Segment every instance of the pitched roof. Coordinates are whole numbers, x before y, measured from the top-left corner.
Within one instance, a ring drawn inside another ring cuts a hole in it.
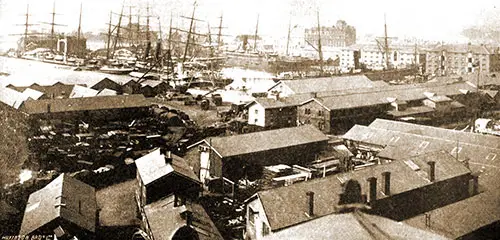
[[[315,216],[323,216],[336,212],[336,208],[340,199],[339,194],[343,193],[343,188],[341,184],[351,179],[359,182],[363,191],[369,188],[369,183],[365,180],[369,177],[381,177],[383,172],[391,172],[391,194],[394,195],[426,186],[432,184],[423,170],[419,170],[415,171],[412,167],[403,161],[394,161],[387,164],[379,165],[351,172],[344,173],[298,183],[285,187],[281,187],[263,191],[256,193],[262,204],[271,229],[274,231],[298,224],[312,219],[305,214],[307,199],[306,192],[310,191],[314,192]],[[450,177],[470,173],[470,171],[450,156],[436,160],[436,180],[440,181]],[[423,169],[428,167],[424,159],[412,158],[413,163]],[[377,191],[377,199],[381,199],[387,197],[381,191]],[[377,181],[377,189],[383,189],[383,181]]]
[[[161,154],[160,150],[159,148],[140,158],[135,161],[139,174],[144,184],[146,185],[155,181],[156,180],[173,173],[179,174],[188,178],[194,181],[199,182],[198,178],[187,164],[184,159],[171,153],[172,162],[168,164],[165,161],[165,155]]]
[[[332,77],[320,78],[316,78],[296,80],[283,80],[279,82],[270,89],[270,91],[279,84],[283,84],[290,88],[295,94],[316,92],[331,91],[351,89],[366,88],[370,88],[374,86],[372,81],[364,75],[355,75],[353,76]]]
[[[59,217],[91,232],[95,232],[96,216],[97,208],[95,192],[94,188],[65,174],[62,174],[55,179],[43,188],[31,194],[29,197],[20,231],[20,235],[27,235],[32,233],[44,225]]]
[[[500,149],[500,139],[494,136],[474,133],[441,128],[423,125],[409,123],[397,121],[388,120],[384,119],[375,119],[368,127],[378,128],[408,133],[437,138],[445,139],[453,141],[459,140],[461,142],[477,145],[493,148]]]
[[[27,101],[23,106],[21,110],[29,114],[35,114],[48,113],[48,109],[50,105],[50,112],[67,112],[91,110],[119,109],[122,108],[148,107],[150,105],[144,96],[139,94],[133,95],[102,96],[100,96],[85,98],[51,99]]]
[[[105,88],[101,90],[100,90],[96,96],[112,96],[117,95],[117,92],[113,90]]]
[[[44,93],[30,88],[26,88],[23,92],[23,94],[27,95],[29,97],[34,100],[38,100],[40,98],[44,95]]]
[[[445,151],[454,156],[458,156],[458,160],[463,160],[468,159],[475,162],[480,161],[488,161],[500,157],[500,149],[469,143],[466,140],[441,138],[437,136],[426,136],[378,128],[356,125],[343,136],[343,139],[380,146],[384,148],[376,155],[382,158],[397,159],[403,156],[413,156],[425,153],[440,151]]]
[[[69,96],[69,98],[77,98],[88,97],[92,97],[96,96],[99,92],[99,91],[89,88],[77,85],[75,85],[72,90],[72,91]]]
[[[318,142],[328,141],[328,137],[311,125],[302,125],[302,126],[263,131],[245,134],[222,137],[214,137],[203,140],[209,145],[222,157],[227,157],[248,154],[252,153],[278,149],[294,146]]]
[[[160,85],[161,84],[167,84],[163,81],[153,80],[144,80],[146,81],[142,81],[141,84],[143,86],[149,86],[154,88]]]
[[[392,98],[401,101],[407,101],[422,100],[427,98],[426,93],[433,93],[434,95],[449,96],[464,95],[463,90],[473,91],[476,88],[465,82],[456,82],[458,83],[442,84],[422,84],[406,86],[390,86],[379,88],[362,89],[337,93],[324,93],[318,94],[315,98],[323,105],[330,110],[339,109],[356,108],[363,107],[386,104],[390,103]],[[305,103],[309,102],[311,98],[309,100],[304,102]]]
[[[475,54],[490,54],[491,52],[487,47],[483,45],[463,44],[447,44],[445,45],[440,45],[432,49],[431,49],[427,51],[434,52],[439,52],[443,51],[455,53],[468,53],[469,51]]]
[[[16,109],[19,109],[23,103],[25,101],[30,97],[27,95],[12,89],[8,88],[0,87],[0,102],[5,104]]]
[[[95,83],[90,86],[89,87],[96,90],[100,90],[107,86],[111,85],[112,87],[121,88],[121,85],[118,83],[106,77],[106,78],[103,79]]]
[[[278,100],[270,98],[257,98],[253,101],[246,105],[248,107],[256,103],[261,105],[264,109],[270,109],[277,108],[290,107],[297,106],[299,103],[297,101],[293,101],[293,99],[283,98],[278,99]]]
[[[68,98],[68,97],[72,90],[74,85],[69,85],[63,84],[58,82],[57,84],[45,86],[39,86],[41,85],[35,83],[31,85],[28,87],[22,87],[10,86],[10,89],[11,88],[18,91],[23,91],[27,88],[29,88],[45,93],[46,96],[50,98]]]
[[[112,185],[105,188],[100,189],[96,191],[96,197],[98,206],[100,210],[99,213],[99,226],[133,226],[138,225],[140,221],[137,218],[137,214],[138,208],[135,196],[136,191],[138,191],[139,185],[135,178],[130,180]]]
[[[309,221],[289,228],[267,236],[263,239],[269,240],[280,239],[341,239],[345,240],[370,239],[415,239],[413,240],[428,239],[443,240],[448,238],[442,236],[403,224],[387,218],[355,211],[355,212],[339,214],[332,214]]]
[[[223,239],[216,227],[204,209],[200,204],[193,202],[188,202],[186,207],[174,207],[174,196],[172,195],[163,199],[147,205],[143,208],[154,239],[171,239],[180,228],[187,226],[186,221],[181,215],[182,211],[185,209],[189,209],[192,213],[192,219],[191,228],[195,230],[200,240]]]

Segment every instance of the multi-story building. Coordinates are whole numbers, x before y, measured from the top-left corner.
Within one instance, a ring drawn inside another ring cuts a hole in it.
[[[383,48],[373,44],[366,45],[356,45],[344,48],[342,51],[340,58],[340,67],[343,69],[361,69],[363,64],[365,68],[375,70],[384,68],[386,64],[386,57]],[[406,68],[413,65],[423,63],[425,59],[422,49],[415,46],[405,45],[394,45],[396,46],[391,46],[387,57],[388,57],[390,67],[397,68]]]
[[[321,35],[321,42],[322,46],[339,47],[346,47],[352,45],[356,43],[356,29],[352,26],[348,25],[344,20],[338,20],[335,26],[329,27],[321,27],[320,31],[317,27],[313,28],[305,29],[305,40],[311,43],[316,43]]]
[[[494,72],[500,70],[499,53],[490,49],[484,45],[460,44],[450,44],[448,45],[441,45],[427,51],[426,60],[426,74],[443,75],[462,75],[479,71],[480,72]]]

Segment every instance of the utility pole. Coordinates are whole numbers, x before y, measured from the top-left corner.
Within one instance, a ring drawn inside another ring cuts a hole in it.
[[[317,11],[317,15],[318,33],[318,48],[320,64],[320,71],[322,75],[323,73],[323,56],[321,42],[321,27],[320,23],[319,10]]]
[[[256,28],[254,38],[254,44],[253,49],[256,53],[257,49],[256,51],[256,46],[258,34],[259,19],[259,15],[258,14],[257,19]]]

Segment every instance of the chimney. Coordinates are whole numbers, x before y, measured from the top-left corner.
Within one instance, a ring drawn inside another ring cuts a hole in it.
[[[180,208],[180,214],[182,218],[186,220],[186,224],[189,228],[192,225],[193,217],[192,211],[191,207],[184,205]]]
[[[308,204],[308,211],[307,213],[309,217],[315,216],[314,215],[314,192],[310,191],[306,192]]]
[[[171,155],[171,152],[169,151],[167,151],[164,157],[166,165],[167,164],[171,164],[173,159]]]
[[[51,111],[51,105],[49,102],[47,105],[47,113],[50,113]]]
[[[382,175],[383,175],[384,183],[384,193],[387,197],[388,196],[392,193],[390,193],[391,183],[390,184],[391,176],[391,172],[383,172]]]
[[[369,182],[369,197],[368,201],[371,202],[376,200],[377,198],[377,178],[373,177],[371,177],[366,180]]]
[[[471,195],[477,195],[479,192],[479,188],[478,181],[479,175],[477,174],[472,174],[472,191]]]
[[[436,162],[434,161],[429,161],[428,163],[430,168],[429,171],[429,180],[432,182],[436,181],[435,180],[435,166]]]

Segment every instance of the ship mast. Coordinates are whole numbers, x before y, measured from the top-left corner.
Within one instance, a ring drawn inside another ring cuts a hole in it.
[[[82,12],[82,3],[80,4],[80,8],[79,23],[77,33],[77,45],[78,51],[77,49],[78,53],[76,54],[81,54],[81,47],[80,49],[81,45],[80,43],[81,37],[81,28]]]
[[[258,32],[259,20],[259,16],[258,14],[257,19],[256,28],[254,38],[254,44],[253,49],[256,53],[257,49],[256,51],[257,38]]]
[[[28,28],[30,24],[29,23],[29,4],[27,4],[26,17],[25,29],[24,36],[24,48],[26,48],[28,37],[27,39],[28,35]]]
[[[319,14],[319,10],[317,11],[317,15],[318,33],[318,47],[319,57],[320,65],[320,69],[321,75],[323,72],[323,56],[321,42],[321,28]]]
[[[196,8],[196,0],[193,5],[193,9],[190,24],[190,26],[187,37],[186,44],[183,57],[182,64],[184,64],[186,60],[187,50],[188,52],[189,42],[191,37],[191,33],[193,28],[194,20],[194,16]]]
[[[117,44],[119,44],[120,33],[121,23],[123,15],[124,6],[122,5],[121,13],[120,13],[118,22],[116,36],[114,40],[113,47],[112,57],[114,57],[114,56],[116,49]]]
[[[220,21],[218,29],[218,35],[217,44],[218,42],[217,50],[219,51],[221,46],[221,42],[222,30],[223,16],[221,13],[220,20]]]
[[[286,52],[286,56],[290,55],[289,54],[289,44],[290,40],[291,28],[291,16],[289,20],[288,32],[287,37]]]
[[[386,69],[389,69],[389,47],[388,38],[387,27],[386,20],[386,16],[384,13],[384,43],[385,59]]]
[[[109,59],[110,55],[110,45],[112,30],[111,32],[112,20],[112,12],[110,12],[110,16],[108,29],[107,40],[107,52],[106,59]]]

